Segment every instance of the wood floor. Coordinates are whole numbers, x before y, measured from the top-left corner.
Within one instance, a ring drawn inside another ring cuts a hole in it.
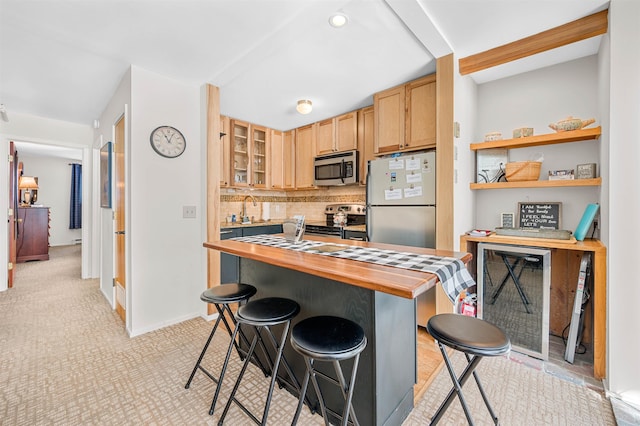
[[[416,403],[420,400],[444,365],[442,356],[434,340],[423,327],[418,327],[417,346],[418,379],[414,387],[414,400]]]

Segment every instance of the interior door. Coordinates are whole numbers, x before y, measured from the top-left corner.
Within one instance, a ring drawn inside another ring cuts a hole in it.
[[[13,273],[16,262],[16,258],[17,254],[16,249],[16,241],[18,229],[17,216],[19,202],[18,201],[18,155],[15,149],[14,142],[10,140],[9,169],[9,192],[8,190],[9,199],[8,232],[8,250],[9,254],[8,277],[8,286],[10,289],[13,285]]]
[[[116,123],[115,130],[114,154],[115,160],[115,222],[115,230],[116,264],[115,266],[116,310],[120,317],[126,324],[126,290],[125,247],[125,218],[124,163],[125,122],[124,116]]]

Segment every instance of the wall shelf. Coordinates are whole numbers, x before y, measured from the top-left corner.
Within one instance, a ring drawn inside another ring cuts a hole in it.
[[[477,183],[470,183],[470,189],[474,190],[479,189],[498,189],[521,188],[569,187],[600,186],[601,184],[601,177],[590,179],[557,180],[522,181],[518,182]]]
[[[531,136],[522,138],[497,140],[495,141],[483,142],[470,144],[470,150],[477,150],[495,148],[521,148],[572,142],[592,140],[598,139],[601,134],[601,126],[593,128],[579,130]]]

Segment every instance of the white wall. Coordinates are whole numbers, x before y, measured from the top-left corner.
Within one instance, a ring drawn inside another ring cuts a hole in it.
[[[454,103],[454,121],[460,124],[460,138],[454,138],[454,165],[455,169],[454,198],[454,250],[459,250],[459,236],[476,227],[475,220],[476,215],[473,192],[469,189],[469,183],[475,181],[475,154],[469,149],[469,145],[476,141],[475,137],[477,102],[477,86],[470,76],[460,76],[458,68],[458,57],[454,61],[455,66],[454,73],[455,78]]]
[[[37,204],[49,208],[50,215],[49,242],[50,246],[68,245],[73,244],[82,239],[82,229],[69,229],[71,168],[70,163],[79,161],[61,158],[23,155],[19,155],[19,161],[23,162],[25,175],[38,177]],[[90,204],[90,200],[83,200],[83,210],[86,204]]]
[[[127,152],[130,173],[127,185],[129,192],[127,214],[127,251],[130,258],[127,283],[131,321],[131,335],[136,335],[204,313],[205,307],[198,297],[207,286],[201,263],[204,237],[201,218],[203,207],[201,197],[204,181],[200,158],[206,154],[206,140],[201,139],[200,102],[200,89],[132,66],[131,75],[131,106],[130,141]],[[186,138],[186,151],[179,157],[171,160],[160,156],[151,149],[149,138],[151,131],[161,125],[171,125],[180,130]],[[196,206],[197,219],[183,219],[183,206]]]
[[[482,141],[486,132],[500,131],[505,139],[511,138],[513,129],[521,127],[534,127],[534,134],[546,134],[555,132],[547,126],[570,115],[581,119],[594,118],[598,121],[590,127],[600,125],[597,97],[598,93],[598,59],[596,55],[486,83],[478,86],[478,111],[475,135],[477,141]],[[587,204],[599,201],[600,189],[596,187],[570,187],[566,188],[538,188],[476,191],[476,227],[488,229],[500,226],[500,212],[517,212],[517,202],[536,201],[562,202],[562,216],[561,229],[575,230]],[[533,159],[540,152],[544,157],[541,172],[541,179],[546,179],[549,170],[566,169],[575,169],[578,163],[599,163],[600,141],[583,141],[563,144],[509,150],[509,161],[519,161]]]
[[[86,153],[86,147],[90,146],[92,139],[92,130],[90,126],[12,112],[9,116],[10,122],[0,122],[0,148],[3,158],[7,158],[9,153],[9,140],[39,143],[50,145],[57,145],[81,149]],[[97,266],[89,263],[90,255],[91,239],[89,235],[86,239],[87,244],[83,245],[83,277],[93,277],[93,271],[97,270]],[[4,264],[8,264],[7,226],[0,226],[0,258]],[[0,188],[5,188],[8,192],[8,162],[0,160]],[[8,197],[0,197],[0,219],[1,223],[7,223]],[[7,272],[5,268],[0,268],[0,291],[7,290]],[[83,212],[83,223],[89,230],[92,225],[91,220],[92,210],[90,206],[87,210]],[[92,170],[92,160],[83,158],[83,170],[91,176]],[[83,190],[83,197],[87,199],[91,198],[91,192],[88,184],[89,180],[84,180],[87,184]]]
[[[609,178],[607,182],[608,196],[609,231],[607,240],[609,269],[608,284],[608,382],[610,391],[640,409],[640,369],[637,364],[640,357],[640,340],[638,330],[640,323],[640,310],[635,307],[636,300],[640,300],[640,286],[635,274],[635,263],[637,259],[635,244],[640,238],[640,229],[637,224],[640,213],[640,176],[637,172],[640,155],[640,51],[637,47],[640,36],[640,2],[628,0],[612,0],[609,9],[610,74],[609,147]]]

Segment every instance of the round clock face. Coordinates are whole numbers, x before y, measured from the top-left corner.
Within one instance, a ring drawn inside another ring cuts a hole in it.
[[[160,155],[169,158],[174,158],[180,156],[184,151],[186,147],[186,140],[180,131],[170,126],[160,126],[151,132],[150,141],[152,148]]]

